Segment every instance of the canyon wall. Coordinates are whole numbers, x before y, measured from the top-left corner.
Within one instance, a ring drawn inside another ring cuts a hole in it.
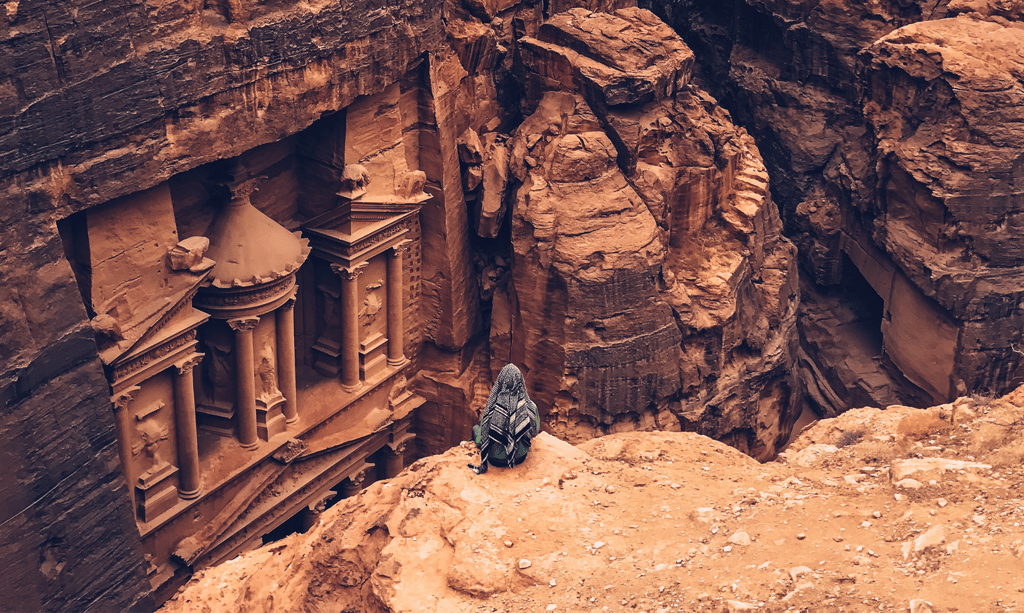
[[[610,431],[687,428],[720,438],[763,460],[773,456],[795,419],[791,400],[796,385],[790,374],[797,294],[794,249],[781,235],[778,214],[767,192],[767,177],[752,139],[733,124],[711,98],[689,82],[694,56],[669,29],[645,10],[625,9],[609,15],[574,11],[551,18],[534,37],[520,41],[521,72],[528,102],[541,96],[539,106],[513,134],[511,174],[520,182],[511,205],[514,254],[509,299],[516,305],[507,323],[492,317],[491,338],[511,337],[511,355],[528,369],[531,392],[547,410],[545,420],[552,433],[579,442]],[[612,40],[595,33],[617,31]]]
[[[107,204],[161,185],[170,239],[207,233],[219,203],[214,184],[225,159],[255,187],[251,205],[290,231],[333,210],[339,186],[349,199],[361,188],[379,199],[399,191],[426,193],[415,228],[418,267],[401,271],[410,284],[406,339],[415,377],[408,386],[427,401],[414,415],[418,454],[441,451],[468,437],[496,371],[507,359],[522,364],[549,431],[576,441],[619,430],[689,429],[717,437],[761,459],[774,455],[794,422],[796,282],[794,246],[784,238],[757,145],[708,94],[689,82],[695,56],[654,14],[616,2],[402,2],[385,6],[338,2],[153,2],[118,5],[42,1],[6,4],[0,22],[0,273],[0,332],[4,454],[11,468],[0,481],[5,607],[33,610],[107,610],[151,607],[150,589],[174,585],[168,576],[191,570],[144,551],[119,462],[110,386],[95,341],[102,336],[89,280],[77,266],[76,220],[100,218]],[[308,266],[296,275],[309,292],[331,293]],[[320,330],[304,329],[300,312],[296,345],[307,354]],[[255,485],[249,502],[272,499]],[[348,166],[357,157],[371,183]],[[235,520],[227,510],[215,517],[225,527]],[[168,553],[177,543],[145,543]]]
[[[756,138],[765,158],[789,237],[796,243],[808,278],[801,318],[800,374],[812,403],[824,414],[833,414],[860,403],[930,403],[970,391],[1002,392],[1018,380],[1021,314],[1021,259],[1014,241],[1024,204],[1019,170],[1024,162],[1019,112],[1022,11],[1020,2],[817,2],[646,2],[675,27],[702,58],[699,78]],[[850,294],[875,294],[866,303]]]

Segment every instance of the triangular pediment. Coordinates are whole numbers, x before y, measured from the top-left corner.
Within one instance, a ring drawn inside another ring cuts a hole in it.
[[[162,300],[155,309],[144,318],[131,327],[126,339],[117,345],[101,353],[101,357],[105,363],[115,366],[129,359],[136,357],[167,339],[192,329],[207,319],[209,315],[192,307],[192,300],[201,285],[210,274],[209,270],[193,277],[188,285]]]

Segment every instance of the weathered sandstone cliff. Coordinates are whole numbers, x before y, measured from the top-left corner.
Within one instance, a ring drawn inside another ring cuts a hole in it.
[[[0,171],[0,291],[0,395],[5,464],[10,467],[0,478],[3,589],[5,605],[24,610],[111,610],[146,605],[150,583],[117,454],[109,386],[103,374],[87,312],[55,223],[74,213],[153,186],[179,173],[283,138],[397,80],[428,51],[438,48],[444,35],[439,2],[404,2],[367,10],[353,3],[148,2],[123,4],[43,1],[5,4],[0,14]],[[451,293],[465,292],[467,275],[445,269]],[[451,336],[466,326],[453,316]]]
[[[1020,337],[1021,258],[1012,242],[1024,203],[1019,176],[1022,157],[1020,109],[1021,2],[816,2],[649,2],[678,29],[700,57],[703,81],[757,140],[772,178],[772,191],[810,280],[801,317],[801,376],[813,405],[828,415],[865,402],[929,403],[974,390],[1004,391],[1018,380],[1019,356],[1012,349]]]
[[[526,101],[537,105],[509,139],[513,255],[508,289],[495,293],[491,325],[491,364],[509,357],[525,365],[531,390],[551,431],[577,442],[601,433],[637,429],[683,429],[700,431],[764,459],[774,455],[795,421],[794,380],[790,374],[797,293],[793,246],[781,236],[778,214],[767,192],[767,177],[752,139],[736,127],[709,96],[688,82],[694,57],[676,36],[649,12],[628,8],[609,15],[576,10],[550,18],[534,36],[520,40],[518,70],[527,86]]]

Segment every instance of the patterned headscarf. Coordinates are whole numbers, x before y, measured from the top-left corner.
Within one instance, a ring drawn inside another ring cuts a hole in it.
[[[514,364],[507,364],[500,372],[493,386],[482,416],[481,424],[482,445],[480,449],[483,467],[488,463],[492,446],[499,446],[504,448],[506,460],[511,467],[514,451],[522,439],[532,435],[532,417],[537,407],[530,399],[527,393],[525,381],[521,372]]]

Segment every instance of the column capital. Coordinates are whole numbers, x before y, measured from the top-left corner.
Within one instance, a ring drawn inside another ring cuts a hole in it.
[[[365,465],[362,469],[348,477],[352,484],[356,487],[361,488],[368,475],[370,469],[373,468],[373,465]]]
[[[257,325],[259,321],[259,317],[245,317],[241,318],[227,319],[228,324],[234,331],[252,331]]]
[[[366,471],[361,471],[356,474],[349,477],[350,480],[353,486],[361,488],[366,476]]]
[[[408,252],[411,248],[412,239],[405,239],[392,246],[388,253],[391,257],[399,257]]]
[[[174,366],[178,375],[185,375],[191,372],[195,366],[199,364],[206,355],[202,353],[194,353],[180,361],[175,363]]]
[[[128,388],[110,398],[114,406],[114,411],[117,412],[126,409],[127,407],[134,398],[134,394],[140,390],[140,386],[132,386]]]
[[[368,261],[351,267],[346,267],[333,263],[330,265],[333,272],[346,280],[352,281],[358,278],[358,276],[362,274],[368,265]]]
[[[286,310],[289,309],[293,309],[296,303],[297,295],[297,291],[299,287],[297,284],[291,289],[289,297],[277,308]]]

